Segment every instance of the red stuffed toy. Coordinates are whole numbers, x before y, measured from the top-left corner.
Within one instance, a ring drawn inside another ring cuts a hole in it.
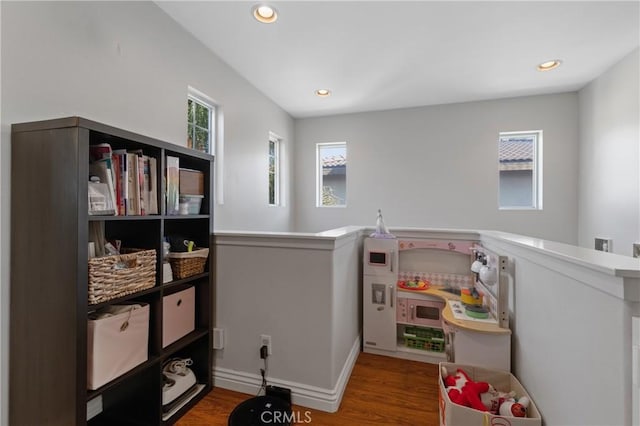
[[[464,370],[458,368],[455,375],[448,375],[446,370],[443,366],[442,373],[445,386],[449,397],[452,402],[481,411],[488,411],[481,399],[480,394],[490,391],[488,382],[475,382],[471,380]]]

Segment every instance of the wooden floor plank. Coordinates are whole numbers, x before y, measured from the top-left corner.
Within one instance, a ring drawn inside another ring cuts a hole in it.
[[[335,414],[293,405],[294,418],[299,420],[298,424],[305,424],[306,419],[311,421],[306,424],[322,426],[352,425],[373,426],[435,426],[439,424],[438,409],[438,366],[436,365],[364,353],[360,353],[346,388],[340,408]],[[176,424],[180,426],[226,426],[229,414],[241,402],[254,396],[214,387],[214,390],[192,409]]]

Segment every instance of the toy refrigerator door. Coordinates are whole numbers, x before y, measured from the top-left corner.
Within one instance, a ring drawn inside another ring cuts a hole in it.
[[[396,297],[395,284],[391,284],[372,276],[364,276],[363,281],[363,328],[364,346],[371,348],[382,350],[396,351],[397,344],[396,337]]]

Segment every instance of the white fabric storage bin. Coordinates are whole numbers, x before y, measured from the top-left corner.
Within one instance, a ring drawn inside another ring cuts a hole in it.
[[[440,362],[439,367],[440,372],[439,385],[439,408],[440,426],[542,426],[542,418],[534,402],[523,386],[514,375],[507,371],[453,363]],[[481,411],[454,403],[450,398],[442,376],[442,367],[445,367],[449,374],[455,374],[458,368],[463,369],[471,380],[478,382],[486,382],[490,384],[497,390],[505,393],[514,391],[517,398],[527,397],[530,401],[527,410],[527,417],[504,416],[499,414],[492,414],[487,411]]]
[[[88,355],[87,362],[88,366],[87,383],[88,389],[94,390],[125,373],[148,359],[149,313],[149,305],[140,303],[133,305],[114,305],[100,311],[100,313],[109,312],[111,315],[96,319],[88,319]]]
[[[163,319],[162,344],[163,348],[176,341],[195,329],[195,287],[190,287],[182,291],[163,297]]]

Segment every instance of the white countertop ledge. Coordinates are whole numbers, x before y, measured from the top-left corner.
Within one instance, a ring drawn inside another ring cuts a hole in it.
[[[640,279],[640,259],[611,253],[603,252],[562,243],[521,235],[489,230],[449,229],[414,228],[393,228],[389,230],[399,238],[407,237],[422,238],[441,238],[489,240],[497,244],[504,244],[562,262],[615,277],[634,279]],[[214,230],[217,245],[242,245],[270,247],[333,249],[356,238],[367,236],[373,231],[373,227],[357,226],[347,226],[315,233],[307,232],[279,232],[236,230]]]
[[[364,227],[356,226],[347,226],[339,228],[315,233],[299,232],[283,232],[261,231],[233,230],[215,230],[214,233],[216,236],[235,237],[268,238],[298,238],[302,239],[307,238],[330,239],[335,239],[347,236],[354,233],[358,233],[365,229]]]
[[[443,238],[477,240],[495,251],[511,255],[517,255],[582,282],[601,291],[629,301],[640,302],[640,259],[612,253],[608,253],[548,240],[498,231],[484,230],[411,228],[391,228],[390,232],[400,238],[419,238],[438,239]],[[371,234],[374,228],[361,226],[346,226],[321,232],[278,232],[234,230],[220,230],[214,232],[215,244],[219,246],[243,246],[261,248],[308,249],[317,250],[335,250]]]
[[[321,249],[334,249],[354,239],[361,237],[365,227],[359,226],[347,226],[343,227],[315,233],[295,232],[245,231],[247,230],[214,230],[214,236],[216,241],[216,245],[238,245],[262,247],[300,248]]]
[[[640,278],[640,258],[635,258],[612,253],[603,252],[571,245],[532,237],[496,231],[478,231],[483,238],[490,238],[527,249],[593,270],[609,275],[626,278]]]

